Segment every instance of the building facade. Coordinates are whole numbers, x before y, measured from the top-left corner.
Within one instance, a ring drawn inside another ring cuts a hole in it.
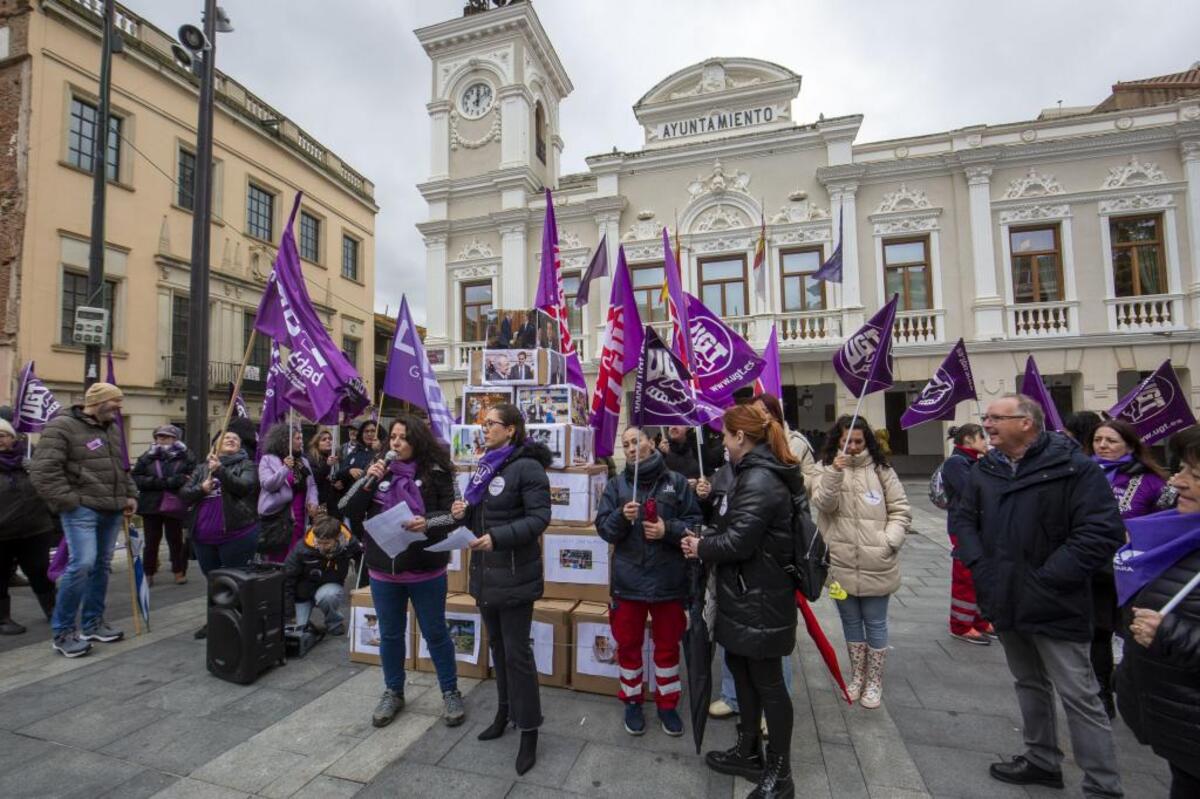
[[[102,3],[89,0],[0,0],[0,133],[6,146],[0,157],[0,403],[11,402],[20,366],[30,359],[62,403],[81,400],[83,348],[72,343],[73,313],[86,295]],[[227,75],[217,72],[216,89],[210,308],[210,419],[219,420],[254,323],[254,316],[297,190],[305,193],[295,231],[310,295],[324,324],[373,388],[374,204],[372,183],[284,115]],[[127,396],[125,412],[133,445],[148,443],[153,428],[167,421],[182,425],[188,341],[189,286],[198,84],[191,72],[174,62],[169,35],[120,7],[116,22],[125,51],[113,57],[109,142],[104,302],[112,317],[110,343],[116,375]],[[260,397],[269,357],[269,341],[259,337],[254,345],[244,394],[252,406]]]
[[[872,143],[857,142],[862,116],[796,121],[791,112],[802,78],[785,67],[751,58],[716,58],[684,68],[654,85],[632,108],[646,135],[641,150],[593,155],[584,174],[560,175],[559,107],[573,87],[531,5],[518,2],[416,31],[431,61],[431,169],[421,188],[430,216],[418,226],[426,241],[429,316],[427,344],[443,364],[447,394],[454,394],[470,351],[480,346],[478,320],[485,307],[525,308],[536,289],[544,208],[541,186],[554,188],[560,246],[569,293],[601,236],[624,246],[645,322],[663,323],[661,229],[681,232],[683,288],[696,295],[761,350],[773,325],[779,330],[788,421],[803,431],[824,430],[856,401],[835,378],[830,358],[841,342],[894,293],[901,295],[895,334],[896,386],[867,398],[863,413],[875,428],[887,427],[901,468],[926,469],[943,455],[945,424],[900,430],[898,418],[959,337],[967,342],[981,401],[1017,389],[1027,355],[1034,354],[1061,411],[1107,408],[1168,357],[1197,406],[1200,341],[1200,69],[1115,87],[1112,96],[1095,107],[1047,111],[1027,120]],[[600,280],[573,322],[587,365],[594,369],[607,312],[608,280]],[[757,296],[750,271],[762,220],[766,223],[769,269],[765,298]],[[831,252],[841,230],[845,278],[841,285],[812,281],[811,274]],[[960,422],[978,413],[966,402],[958,408]]]

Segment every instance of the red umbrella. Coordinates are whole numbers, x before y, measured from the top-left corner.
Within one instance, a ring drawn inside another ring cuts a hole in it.
[[[842,696],[848,704],[851,704],[839,663],[837,655],[822,629],[807,600],[799,590],[795,593],[797,605],[803,615],[808,635],[816,645],[830,673],[841,692]]]

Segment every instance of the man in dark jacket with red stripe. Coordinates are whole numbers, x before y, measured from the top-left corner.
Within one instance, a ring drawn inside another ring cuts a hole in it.
[[[973,571],[979,606],[997,629],[1012,674],[1022,715],[1027,751],[1008,762],[991,765],[991,777],[1004,782],[1062,787],[1062,751],[1058,748],[1053,697],[1056,690],[1063,700],[1076,761],[1084,773],[1083,792],[1088,797],[1123,797],[1109,721],[1100,699],[1089,656],[1092,633],[1091,577],[1111,559],[1126,537],[1118,509],[1102,471],[1063,435],[1045,432],[1042,407],[1025,395],[1007,395],[991,403],[982,423],[994,448],[970,471],[958,503],[952,508],[951,527],[959,535],[955,556]]]

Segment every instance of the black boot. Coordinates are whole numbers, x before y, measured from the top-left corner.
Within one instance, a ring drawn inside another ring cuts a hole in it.
[[[48,622],[52,621],[52,617],[56,602],[56,591],[52,591],[41,594],[36,594],[37,599],[42,610],[45,615]]]
[[[766,769],[755,789],[748,795],[747,799],[793,799],[795,795],[795,789],[790,770],[790,766],[787,755],[768,751],[766,758]]]
[[[10,617],[10,608],[11,602],[10,598],[6,597],[0,600],[0,635],[16,635],[26,633],[25,627],[13,621]]]
[[[508,705],[502,704],[498,706],[495,718],[491,725],[477,735],[477,740],[484,741],[494,740],[502,736],[509,722]]]
[[[538,734],[538,730],[521,731],[520,748],[515,763],[515,768],[518,775],[523,775],[535,765]]]
[[[724,751],[711,751],[705,754],[705,762],[713,770],[723,774],[738,776],[757,781],[762,776],[766,766],[757,724],[752,723],[738,724],[736,742],[732,748]]]

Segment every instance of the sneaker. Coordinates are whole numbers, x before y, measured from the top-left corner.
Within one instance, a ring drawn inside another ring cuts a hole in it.
[[[453,727],[461,725],[465,718],[465,708],[462,695],[458,690],[445,692],[443,695],[444,703],[444,713],[443,718],[446,726]]]
[[[183,585],[187,583],[188,579],[185,573],[182,572],[174,574],[176,585]]]
[[[58,652],[68,658],[74,658],[84,656],[90,652],[91,644],[81,640],[73,631],[66,633],[56,635],[52,643],[52,649]]]
[[[386,689],[373,712],[372,723],[374,727],[383,727],[389,724],[404,707],[405,701],[402,691],[394,691]]]
[[[630,702],[625,704],[624,721],[624,728],[627,733],[633,736],[640,736],[644,734],[645,730],[645,720],[641,703]]]
[[[961,641],[976,645],[990,645],[991,639],[983,633],[975,629],[970,629],[964,633],[957,633],[951,632],[951,637]]]
[[[723,719],[731,717],[738,714],[738,711],[723,699],[718,699],[710,704],[708,712],[710,717],[716,719]]]
[[[123,631],[115,628],[101,620],[98,625],[89,630],[85,630],[80,637],[85,641],[91,641],[109,643],[115,642],[121,640],[124,635]]]
[[[674,737],[679,737],[683,735],[683,722],[678,712],[674,709],[660,709],[658,711],[658,718],[665,734]]]

